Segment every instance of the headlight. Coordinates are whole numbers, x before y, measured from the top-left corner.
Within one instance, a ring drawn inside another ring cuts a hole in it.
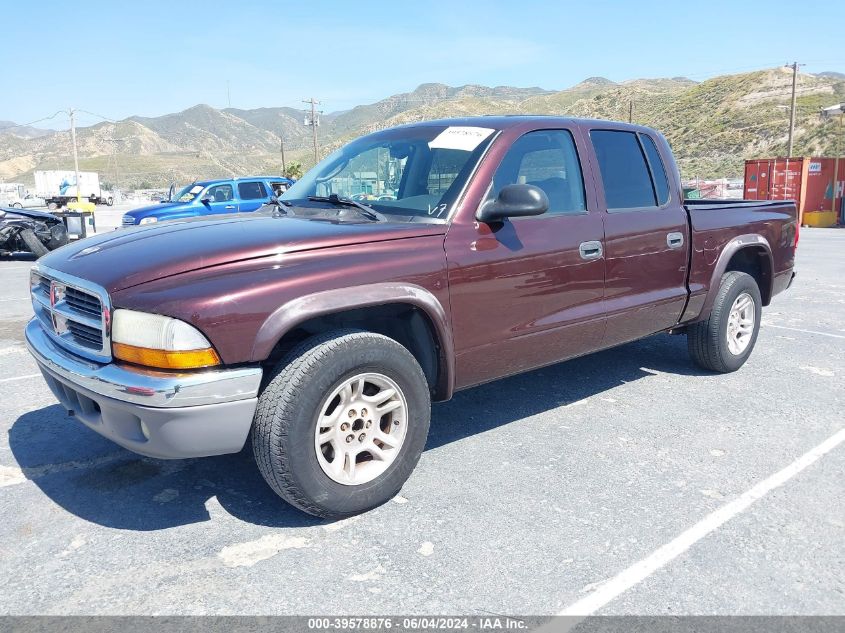
[[[159,220],[158,219],[154,217],[149,217],[145,218],[142,218],[139,223],[141,225],[155,223]]]
[[[116,309],[113,314],[112,329],[112,350],[115,358],[136,364],[165,369],[189,369],[213,366],[221,364],[219,356],[209,342],[197,329],[180,320],[164,316],[123,309]]]

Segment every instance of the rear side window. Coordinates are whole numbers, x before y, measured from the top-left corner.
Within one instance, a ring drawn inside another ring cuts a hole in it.
[[[242,182],[238,184],[238,191],[241,200],[250,200],[263,199],[268,197],[263,182]]]
[[[603,130],[592,130],[590,134],[599,164],[608,210],[637,208],[657,206],[654,190],[647,163],[636,134],[632,132]]]
[[[644,134],[640,134],[640,139],[647,156],[653,178],[659,206],[669,202],[669,191],[667,175],[661,158],[659,152],[653,139],[649,136]]]
[[[515,141],[503,159],[494,176],[491,197],[495,197],[505,185],[516,184],[530,184],[538,187],[546,193],[550,203],[548,214],[563,214],[584,213],[586,209],[583,180],[580,164],[574,142],[570,133],[564,130],[539,130],[527,133]]]

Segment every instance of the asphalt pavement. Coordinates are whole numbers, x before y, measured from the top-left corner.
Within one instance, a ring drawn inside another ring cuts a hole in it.
[[[735,374],[712,376],[688,360],[685,337],[662,335],[460,393],[449,403],[435,405],[427,450],[399,497],[372,512],[340,522],[316,520],[283,503],[264,483],[248,453],[196,460],[162,461],[139,457],[112,444],[63,414],[23,346],[23,327],[32,312],[27,297],[28,260],[0,259],[0,384],[3,406],[0,415],[0,614],[380,614],[551,615],[582,605],[599,614],[845,614],[845,461],[843,383],[845,372],[845,230],[803,229],[795,284],[764,310],[762,331],[748,364]]]

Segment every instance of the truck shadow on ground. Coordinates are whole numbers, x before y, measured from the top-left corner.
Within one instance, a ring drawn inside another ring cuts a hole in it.
[[[143,531],[164,529],[208,520],[218,514],[227,514],[249,523],[275,527],[301,527],[328,523],[298,511],[278,498],[263,481],[252,459],[249,445],[239,454],[201,459],[167,461],[141,457],[122,449],[67,416],[61,406],[53,405],[20,416],[10,430],[9,445],[24,474],[52,501],[78,517],[108,527]],[[459,441],[528,416],[555,409],[659,372],[688,375],[703,375],[687,357],[685,337],[658,336],[458,393],[451,402],[434,405],[430,436],[426,450]]]

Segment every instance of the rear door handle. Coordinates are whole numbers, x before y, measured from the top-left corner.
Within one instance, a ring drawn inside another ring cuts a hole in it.
[[[667,244],[669,248],[676,249],[683,247],[684,241],[683,234],[679,232],[672,232],[667,234]]]
[[[579,247],[579,252],[582,259],[588,260],[592,260],[601,258],[603,253],[602,245],[600,241],[588,241],[580,243]]]

